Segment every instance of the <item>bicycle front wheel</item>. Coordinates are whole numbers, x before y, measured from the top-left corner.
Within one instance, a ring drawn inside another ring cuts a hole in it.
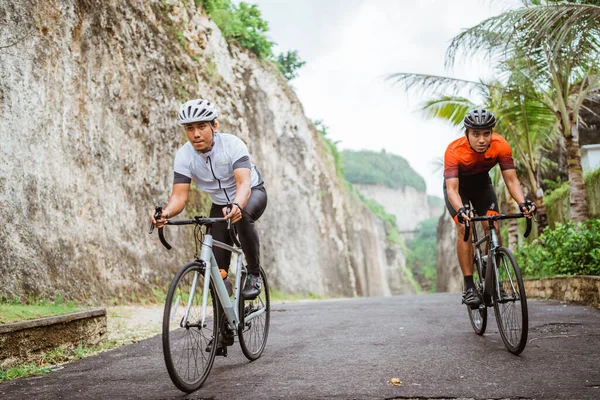
[[[487,308],[483,301],[477,309],[473,309],[467,304],[467,310],[468,314],[472,327],[476,334],[483,335],[485,332],[487,324]],[[474,261],[474,270],[473,277],[476,287],[477,291],[482,298],[481,294],[483,291],[483,272],[475,259]]]
[[[496,249],[496,264],[500,293],[496,293],[494,301],[494,307],[495,315],[499,330],[503,341],[508,350],[514,354],[520,354],[524,349],[526,345],[528,333],[528,313],[526,297],[523,281],[521,275],[520,270],[514,257],[510,251],[503,247]]]
[[[208,346],[210,341],[217,337],[220,308],[216,306],[218,301],[211,283],[207,294],[207,305],[205,313],[203,313],[204,276],[205,266],[197,260],[184,265],[175,276],[171,284],[167,295],[163,318],[162,344],[166,366],[170,377],[177,388],[185,392],[192,392],[200,388],[208,376],[212,367],[216,353],[217,346]],[[195,290],[192,289],[195,281]]]
[[[260,276],[262,280],[262,288],[260,293],[256,299],[243,301],[240,298],[240,326],[238,330],[239,341],[243,353],[249,360],[253,361],[259,358],[262,354],[266,345],[269,330],[270,320],[270,298],[269,287],[265,272],[261,266],[260,271]]]

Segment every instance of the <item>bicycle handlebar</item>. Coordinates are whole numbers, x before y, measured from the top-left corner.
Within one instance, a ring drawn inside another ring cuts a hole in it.
[[[463,239],[464,243],[469,240],[470,232],[470,221],[476,222],[477,221],[494,221],[506,219],[516,219],[520,218],[527,217],[524,213],[520,213],[516,214],[499,214],[487,216],[474,216],[470,220],[465,221],[465,233]],[[527,218],[526,224],[526,230],[523,236],[526,238],[530,235],[532,227],[532,218]],[[465,207],[468,214],[470,211],[470,207]],[[535,216],[535,213],[532,213],[533,217]]]
[[[211,225],[215,223],[223,222],[227,222],[227,228],[229,232],[231,238],[234,243],[237,247],[241,248],[241,244],[234,233],[231,224],[231,219],[219,218],[206,218],[198,216],[192,219],[167,220],[166,223],[168,225],[189,225],[193,224],[198,225]],[[163,228],[158,228],[158,232],[159,238],[164,247],[169,250],[173,247],[167,242],[163,232]],[[155,220],[160,219],[162,212],[162,207],[156,207],[155,214],[154,216]],[[150,234],[151,234],[154,228],[154,224],[151,225]]]

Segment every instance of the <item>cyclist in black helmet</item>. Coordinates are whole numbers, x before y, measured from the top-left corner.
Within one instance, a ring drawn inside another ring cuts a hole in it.
[[[516,172],[510,145],[503,137],[493,132],[496,121],[495,115],[486,109],[478,108],[467,113],[464,118],[465,136],[453,141],[447,148],[444,158],[444,184],[443,188],[445,203],[456,224],[457,230],[457,255],[464,278],[465,291],[463,295],[463,302],[473,308],[477,308],[481,301],[476,293],[473,278],[473,250],[471,241],[463,242],[464,224],[472,215],[466,212],[465,207],[470,202],[478,215],[491,215],[498,214],[498,200],[488,173],[491,168],[499,164],[507,188],[512,197],[519,205],[520,210],[527,215],[535,210],[535,204],[525,199]]]

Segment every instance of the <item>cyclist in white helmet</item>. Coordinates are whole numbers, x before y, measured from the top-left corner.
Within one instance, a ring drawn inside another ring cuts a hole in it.
[[[267,204],[267,195],[261,174],[251,162],[248,150],[243,141],[234,135],[219,132],[218,110],[210,100],[196,99],[187,102],[180,107],[178,124],[182,125],[189,141],[176,152],[174,164],[174,179],[172,193],[159,221],[151,218],[158,228],[164,226],[166,220],[179,214],[187,204],[192,179],[199,189],[210,195],[212,203],[210,217],[225,217],[235,224],[247,263],[248,276],[241,295],[246,299],[255,299],[260,292],[262,284],[259,274],[260,262],[260,249],[259,236],[254,223],[263,213]],[[215,240],[232,244],[226,223],[214,224],[211,231]],[[213,251],[220,269],[229,270],[230,252],[215,247]],[[233,334],[219,338],[218,347],[233,344]]]

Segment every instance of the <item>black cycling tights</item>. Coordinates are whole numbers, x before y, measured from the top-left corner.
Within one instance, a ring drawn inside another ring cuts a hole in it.
[[[260,248],[259,235],[254,223],[263,213],[267,204],[267,194],[263,185],[252,188],[250,197],[242,212],[243,218],[235,224],[240,242],[248,264],[247,267],[248,273],[259,275],[260,259]],[[214,224],[211,231],[214,239],[232,245],[232,241],[227,230],[227,225],[224,221],[223,223]],[[217,247],[213,247],[214,254],[220,269],[229,270],[229,265],[231,257],[231,252]],[[223,210],[224,205],[219,205],[213,204],[210,211],[210,217],[214,218],[223,217]]]

